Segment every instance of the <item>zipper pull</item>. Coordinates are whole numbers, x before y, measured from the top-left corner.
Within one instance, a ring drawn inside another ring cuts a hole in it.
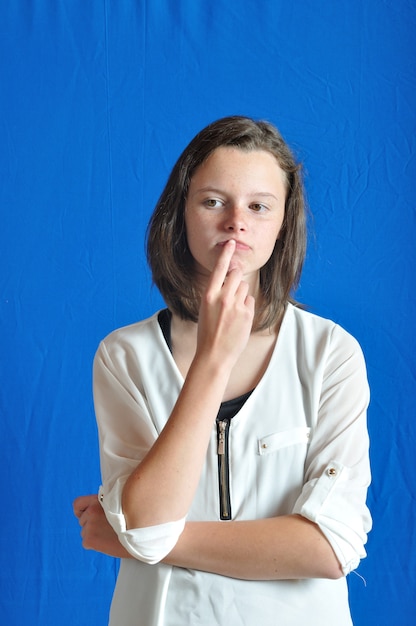
[[[219,421],[218,424],[219,431],[218,432],[218,455],[224,455],[225,453],[225,431],[227,426],[227,422],[225,421]]]

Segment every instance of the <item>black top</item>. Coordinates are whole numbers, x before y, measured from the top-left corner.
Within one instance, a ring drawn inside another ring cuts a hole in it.
[[[252,390],[236,398],[221,403],[217,419],[218,420],[230,419],[236,415],[251,394],[253,390]],[[158,315],[158,321],[166,342],[171,352],[172,351],[171,332],[171,321],[172,315],[169,309],[162,309]]]

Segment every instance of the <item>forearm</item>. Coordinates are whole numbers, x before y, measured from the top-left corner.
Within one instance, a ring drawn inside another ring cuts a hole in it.
[[[329,543],[317,525],[298,515],[291,515],[261,520],[221,522],[188,522],[175,548],[163,561],[171,565],[210,572],[233,578],[251,580],[267,580],[313,578],[338,578],[343,575],[341,567]]]
[[[224,387],[229,375],[221,369],[202,359],[196,359],[192,365],[180,395],[168,422],[153,446],[146,456],[129,478],[124,488],[122,498],[122,508],[129,528],[141,528],[181,519],[186,515],[192,502],[199,480],[215,418],[224,392]]]

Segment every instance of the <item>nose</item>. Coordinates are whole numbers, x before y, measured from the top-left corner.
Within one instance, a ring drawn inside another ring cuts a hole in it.
[[[246,214],[243,207],[242,207],[237,204],[231,204],[227,209],[224,222],[224,228],[230,232],[245,231],[247,228],[246,218]]]

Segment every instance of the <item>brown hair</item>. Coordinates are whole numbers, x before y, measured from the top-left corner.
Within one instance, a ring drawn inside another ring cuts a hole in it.
[[[198,318],[200,296],[194,276],[194,262],[187,243],[184,214],[187,195],[191,179],[198,167],[219,147],[235,147],[244,151],[263,150],[273,155],[286,175],[287,183],[287,194],[284,219],[280,234],[270,259],[260,270],[260,288],[264,299],[256,313],[255,329],[266,329],[281,320],[287,300],[291,300],[291,292],[298,284],[304,260],[306,247],[306,211],[300,166],[296,163],[291,151],[276,128],[271,123],[240,116],[231,116],[215,121],[199,132],[184,150],[174,166],[153,213],[147,230],[147,257],[152,273],[153,281],[160,291],[170,309],[185,319],[197,322]]]

